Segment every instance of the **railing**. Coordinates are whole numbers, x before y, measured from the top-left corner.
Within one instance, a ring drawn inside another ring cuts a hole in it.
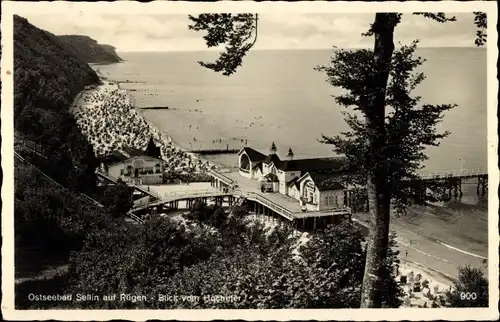
[[[345,206],[345,207],[334,209],[332,212],[333,215],[342,215],[347,213],[350,214],[352,213],[352,211],[350,207]]]
[[[141,186],[134,183],[132,183],[132,187],[145,193],[148,194],[153,197],[159,200],[163,199],[162,198],[161,195],[156,192],[149,189],[144,186]]]
[[[182,191],[166,192],[164,195],[164,197],[173,197],[180,196],[193,195],[208,194],[210,193],[215,194],[219,194],[222,192],[218,192],[207,189],[198,189],[196,190]]]
[[[234,191],[233,193],[238,196],[242,196],[248,199],[252,199],[259,202],[264,205],[287,218],[287,219],[292,221],[294,218],[293,213],[285,208],[278,205],[272,201],[256,193],[252,192],[248,192],[244,193],[242,192]]]
[[[132,213],[130,212],[129,211],[128,215],[130,218],[140,224],[143,224],[144,222],[145,221]]]
[[[466,169],[450,171],[438,172],[422,173],[418,174],[421,179],[433,179],[437,178],[456,177],[465,177],[483,175],[487,175],[488,173],[487,169],[483,168],[474,168],[470,169]]]
[[[14,150],[14,157],[18,159],[20,161],[30,166],[31,167],[40,174],[54,184],[61,187],[65,190],[69,190],[68,189],[58,182],[53,179],[35,166],[27,161],[21,156],[16,152]],[[103,205],[94,199],[83,193],[79,193],[80,195],[81,196],[95,204],[99,207],[101,208],[105,207]]]
[[[338,208],[334,209],[330,209],[319,211],[306,212],[296,213],[294,215],[295,218],[310,218],[314,217],[342,215],[344,216],[347,215],[351,216],[352,215],[352,211],[350,207],[345,206]]]
[[[46,155],[46,150],[44,146],[40,144],[36,144],[34,141],[28,140],[22,138],[16,137],[16,143],[17,143],[27,149],[32,153],[45,159],[49,159]]]
[[[233,184],[235,181],[219,172],[210,169],[208,173],[216,177],[221,180],[227,182],[228,180],[229,184]]]

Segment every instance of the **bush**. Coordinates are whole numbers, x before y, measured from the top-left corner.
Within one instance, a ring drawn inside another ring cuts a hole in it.
[[[86,234],[93,230],[107,225],[107,221],[103,214],[101,209],[79,195],[56,184],[41,175],[32,168],[16,163],[15,168],[15,211],[14,215],[16,240],[19,245],[48,246],[55,252],[66,252],[70,250],[77,250],[81,248]]]
[[[209,207],[199,202],[194,204],[191,213],[192,218],[203,224],[199,225],[180,226],[165,218],[153,218],[144,225],[136,228],[122,228],[106,231],[97,231],[88,238],[85,248],[72,258],[70,268],[71,292],[109,294],[116,293],[145,294],[149,297],[146,302],[135,303],[119,302],[81,302],[76,304],[83,308],[267,308],[357,308],[360,304],[360,295],[366,254],[363,248],[364,237],[359,229],[348,223],[336,226],[330,226],[320,234],[316,235],[297,253],[298,235],[289,227],[276,227],[271,230],[262,223],[248,220],[246,207],[234,207],[228,215],[221,208]],[[386,306],[398,306],[398,302],[389,295],[400,292],[391,272],[387,274],[387,293],[383,295]],[[159,294],[168,295],[186,294],[199,297],[190,300],[160,301]],[[204,295],[218,295],[233,296],[233,300],[216,302],[208,300]],[[392,267],[395,254],[390,252],[386,268]],[[212,231],[217,228],[217,234]]]
[[[451,291],[446,292],[449,304],[452,307],[488,307],[489,302],[488,291],[488,281],[484,276],[483,272],[477,268],[470,267],[470,266],[459,267],[459,273],[458,278],[454,283]]]
[[[214,251],[214,240],[206,230],[187,231],[182,227],[164,218],[153,218],[140,227],[128,227],[124,225],[116,225],[105,230],[97,230],[91,233],[82,251],[76,253],[71,256],[69,274],[70,282],[67,292],[85,294],[142,294],[153,297],[154,302],[160,288],[174,275],[193,265],[206,261]],[[72,302],[73,307],[84,308],[148,308],[152,306],[151,301],[135,303],[123,301],[98,301],[94,302]],[[184,294],[179,291],[177,294]]]
[[[127,213],[133,206],[132,195],[132,191],[124,182],[119,182],[115,185],[107,187],[105,191],[102,202],[105,207],[105,211],[113,217],[117,218],[124,217]]]

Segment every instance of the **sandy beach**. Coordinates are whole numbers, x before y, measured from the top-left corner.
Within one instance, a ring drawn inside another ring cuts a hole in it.
[[[140,149],[145,149],[149,140],[153,138],[156,145],[160,147],[163,159],[167,162],[167,171],[174,171],[182,173],[190,173],[202,171],[212,165],[205,161],[175,145],[169,136],[159,130],[143,117],[142,113],[135,108],[133,99],[126,90],[121,89],[116,83],[102,79],[102,85],[87,89],[78,94],[70,110],[75,117],[78,125],[93,147],[97,156],[103,156],[125,147]]]

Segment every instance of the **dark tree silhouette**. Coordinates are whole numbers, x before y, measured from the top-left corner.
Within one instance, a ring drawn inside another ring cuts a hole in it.
[[[459,267],[459,275],[453,286],[453,290],[447,292],[448,301],[451,307],[488,307],[489,301],[488,280],[479,269],[468,266]]]
[[[402,181],[404,175],[410,175],[424,158],[419,146],[437,144],[438,140],[447,134],[435,134],[435,124],[441,118],[441,113],[452,107],[447,105],[417,107],[418,101],[408,95],[423,78],[411,78],[411,71],[422,62],[403,52],[394,57],[394,31],[404,15],[397,13],[376,13],[374,21],[365,36],[374,36],[374,51],[357,51],[344,54],[334,54],[334,59],[342,67],[345,74],[336,85],[344,87],[351,91],[350,96],[340,97],[340,102],[347,106],[356,106],[363,114],[365,120],[361,121],[348,115],[346,119],[355,136],[347,136],[340,140],[325,142],[336,144],[336,148],[345,151],[349,160],[361,167],[367,189],[370,215],[370,229],[361,303],[361,307],[378,307],[382,306],[383,278],[381,268],[387,257],[389,241],[389,229],[391,198],[396,196],[391,189],[391,184]],[[199,62],[205,67],[228,76],[233,74],[242,63],[242,59],[257,39],[257,26],[258,16],[253,14],[202,14],[197,17],[189,16],[192,22],[190,29],[207,32],[204,38],[208,47],[226,44],[226,49],[214,63]],[[474,12],[474,22],[478,29],[476,45],[483,45],[486,41],[485,29],[487,25],[486,13]],[[455,17],[448,17],[443,13],[414,13],[441,23],[456,21]],[[393,84],[394,93],[388,89],[390,72],[405,71]],[[408,199],[402,193],[396,204],[400,210],[404,209]],[[422,135],[418,136],[416,143],[409,139],[415,136],[414,131],[420,126],[426,127]],[[390,103],[397,111],[386,121],[386,107]],[[360,153],[352,149],[360,146],[364,147]],[[404,127],[414,125],[405,133]],[[403,135],[402,140],[392,135]],[[395,148],[389,145],[393,143],[397,144]],[[409,154],[412,160],[405,159]],[[393,62],[401,65],[392,66]],[[410,148],[401,149],[405,145]],[[412,145],[417,151],[411,150]]]
[[[118,182],[115,186],[110,186],[104,191],[103,204],[107,213],[114,217],[118,218],[125,217],[126,213],[131,209],[133,205],[132,196],[132,191],[126,184],[122,182]]]

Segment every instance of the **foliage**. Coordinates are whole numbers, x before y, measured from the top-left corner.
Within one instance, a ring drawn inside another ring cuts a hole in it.
[[[396,281],[396,273],[399,268],[400,264],[399,256],[400,252],[397,249],[397,240],[396,242],[397,234],[393,231],[389,236],[387,255],[383,265],[381,269],[382,282],[381,282],[384,287],[380,295],[382,299],[382,305],[385,307],[399,307],[402,303],[402,299],[404,295],[404,291]]]
[[[184,215],[186,219],[193,221],[203,224],[211,226],[215,228],[219,229],[228,223],[228,215],[224,209],[220,206],[211,205],[207,205],[201,200],[196,200],[193,204],[188,214]]]
[[[116,185],[108,186],[104,192],[104,194],[102,202],[105,207],[105,211],[110,215],[116,218],[124,217],[127,213],[133,206],[132,195],[132,190],[124,182],[120,181]]]
[[[46,161],[40,160],[40,166],[49,174],[55,177],[57,181],[79,190],[88,192],[95,187],[95,176],[94,171],[97,164],[92,148],[78,128],[73,117],[69,112],[70,106],[77,93],[84,89],[86,85],[94,84],[99,81],[98,76],[86,63],[69,54],[56,36],[33,26],[24,18],[15,15],[14,20],[14,117],[16,130],[24,137],[44,146],[50,159]]]
[[[486,32],[487,26],[487,14],[483,12],[474,12],[474,22],[478,29],[476,32],[476,37],[475,44],[478,46],[483,46],[486,44],[487,36]]]
[[[389,188],[389,195],[394,198],[395,207],[400,213],[405,211],[415,193],[413,186],[407,182],[418,181],[417,170],[422,169],[422,162],[429,158],[424,154],[426,146],[438,146],[440,140],[447,136],[448,132],[438,133],[435,126],[443,117],[442,113],[456,106],[447,104],[439,105],[419,104],[421,98],[417,96],[412,97],[412,92],[425,78],[422,73],[414,72],[424,61],[421,57],[414,57],[414,53],[417,47],[417,42],[413,42],[410,46],[403,46],[394,52],[391,63],[390,76],[386,91],[386,105],[390,111],[385,119],[386,146],[383,151],[387,176],[384,185]],[[342,87],[347,92],[335,97],[335,102],[344,107],[350,107],[359,112],[363,116],[368,117],[367,107],[363,103],[365,96],[370,90],[370,77],[373,66],[373,52],[369,50],[351,50],[335,49],[329,66],[321,66],[316,69],[325,72],[331,85],[337,87]],[[367,145],[368,128],[367,124],[359,114],[344,112],[346,122],[352,130],[333,137],[323,136],[322,142],[333,145],[335,152],[346,156],[352,167],[358,169],[359,178],[357,183],[365,184],[366,176],[370,167],[371,152]]]
[[[257,40],[258,14],[238,14],[234,15],[224,13],[220,14],[216,13],[214,14],[200,14],[197,18],[189,14],[189,19],[194,23],[189,25],[189,29],[197,31],[206,31],[207,33],[203,38],[209,48],[221,45],[226,44],[225,50],[214,63],[198,62],[202,66],[221,73],[226,76],[231,76],[242,63],[243,58],[246,54],[253,46]],[[252,34],[254,39],[251,42]]]
[[[14,212],[16,245],[26,245],[50,247],[54,253],[59,252],[63,253],[72,250],[77,250],[81,248],[86,234],[95,229],[102,229],[108,225],[108,221],[103,215],[102,210],[89,201],[42,176],[31,167],[16,163],[15,168],[15,214]]]
[[[331,308],[359,307],[359,294],[362,282],[364,262],[363,237],[360,231],[352,225],[331,226],[321,235],[316,236],[297,253],[298,236],[287,226],[268,229],[261,222],[249,221],[246,207],[234,207],[230,213],[225,213],[223,209],[207,206],[200,202],[193,205],[192,218],[196,212],[206,221],[188,229],[165,218],[154,218],[142,227],[120,227],[105,231],[97,231],[89,237],[83,250],[72,258],[70,268],[70,292],[102,294],[123,293],[148,295],[145,302],[88,302],[72,303],[82,308]],[[392,276],[388,276],[395,286],[387,289],[388,294],[400,294]],[[217,295],[228,296],[225,300],[214,301],[204,295]],[[217,227],[217,232],[212,232],[205,224]],[[172,296],[171,300],[165,301],[165,296]],[[183,299],[182,295],[192,295]]]
[[[349,222],[345,222],[340,225],[336,225],[330,226],[319,234],[315,235],[301,250],[302,256],[307,263],[317,269],[334,270],[344,270],[344,274],[340,282],[343,287],[351,286],[351,291],[345,294],[344,301],[349,297],[349,307],[359,307],[360,303],[361,286],[365,267],[366,251],[362,246],[365,241],[362,231]],[[395,267],[399,265],[399,261],[398,257],[399,253],[396,249],[396,235],[392,234],[390,238],[389,247],[387,257],[382,268],[382,272],[384,289],[381,294],[382,302],[385,307],[400,307],[403,291],[396,281],[395,274]]]
[[[188,232],[181,226],[166,219],[153,217],[150,221],[139,227],[131,227],[120,225],[104,230],[96,230],[90,234],[82,251],[74,254],[70,261],[70,283],[68,291],[74,293],[89,294],[142,294],[156,298],[159,289],[171,276],[188,267],[206,260],[214,250],[213,244],[214,240],[206,229],[197,229]],[[71,303],[72,307],[87,308],[140,308],[146,306],[151,307],[151,303],[135,303],[128,301],[98,301],[96,302],[77,302]]]
[[[451,291],[447,291],[447,297],[451,307],[488,307],[489,301],[488,280],[480,269],[467,266],[459,267],[459,273],[458,278],[454,283]],[[463,295],[471,296],[467,298]]]

